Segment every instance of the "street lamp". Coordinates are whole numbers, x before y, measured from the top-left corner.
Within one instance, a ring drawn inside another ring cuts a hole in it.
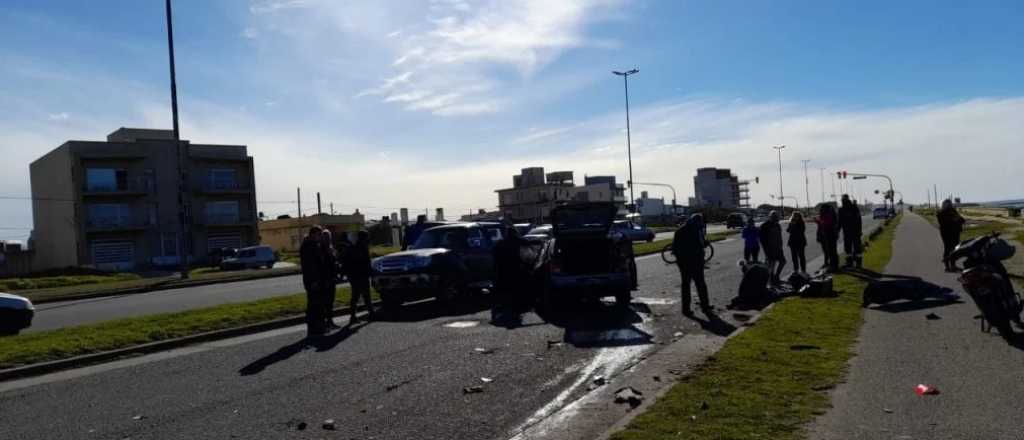
[[[787,146],[783,145],[773,146],[772,148],[778,150],[779,170],[779,175],[780,179],[779,186],[780,186],[779,197],[780,200],[784,200],[783,190],[782,171],[781,152]]]
[[[806,160],[802,160],[804,166],[805,176],[805,184],[806,202],[805,206],[810,207],[811,204],[809,194],[809,181],[807,165],[810,161],[809,159],[804,159]]]
[[[622,72],[618,71],[612,71],[613,74],[623,77],[624,82],[626,117],[627,133],[627,150],[629,173],[628,185],[630,190],[630,197],[631,211],[635,213],[636,210],[633,187],[633,178],[631,158],[631,146],[630,131],[628,89],[628,77],[639,72],[639,70],[635,68],[634,69]]]

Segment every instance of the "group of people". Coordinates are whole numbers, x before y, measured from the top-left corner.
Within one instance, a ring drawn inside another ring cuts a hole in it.
[[[802,212],[794,211],[786,228],[789,237],[784,241],[780,215],[779,211],[771,211],[767,221],[758,226],[751,217],[741,232],[744,243],[744,260],[749,263],[758,263],[762,249],[770,274],[770,281],[774,284],[781,284],[781,275],[787,262],[784,247],[789,248],[795,271],[807,273],[806,247],[808,243],[806,236],[806,223]],[[822,247],[825,258],[824,270],[838,271],[840,263],[837,249],[840,233],[842,234],[846,256],[846,266],[860,266],[862,262],[862,223],[860,209],[848,195],[843,195],[841,205],[838,211],[830,204],[822,204],[814,221],[817,225],[817,240]],[[705,222],[701,214],[694,214],[674,233],[673,248],[681,278],[682,312],[688,316],[692,315],[691,283],[696,287],[701,310],[706,314],[711,310],[708,298],[708,291],[704,275],[704,256],[707,243]]]
[[[307,330],[310,336],[321,336],[332,330],[340,328],[333,320],[333,310],[336,297],[336,287],[342,277],[347,277],[351,287],[350,325],[358,321],[356,313],[358,304],[361,297],[369,312],[368,319],[373,319],[370,292],[370,278],[371,274],[369,246],[369,233],[365,231],[358,231],[355,243],[350,243],[346,234],[340,234],[336,242],[331,231],[317,226],[311,226],[300,248],[300,260],[303,282],[307,297],[306,318]]]

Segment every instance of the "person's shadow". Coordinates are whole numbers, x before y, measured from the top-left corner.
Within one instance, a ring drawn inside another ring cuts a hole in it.
[[[359,331],[368,322],[364,322],[347,326],[333,333],[317,337],[306,337],[280,348],[274,352],[259,359],[237,370],[240,376],[249,376],[261,373],[270,366],[287,360],[308,348],[312,348],[319,352],[329,351]]]
[[[688,317],[698,323],[702,329],[718,336],[727,337],[737,330],[737,327],[722,319],[714,312],[709,312],[704,320],[696,315],[690,316]]]

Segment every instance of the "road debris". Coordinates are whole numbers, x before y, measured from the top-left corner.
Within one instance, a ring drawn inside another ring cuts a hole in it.
[[[710,406],[707,401],[702,401],[700,405],[700,409],[703,411],[709,410]]]
[[[307,423],[299,419],[291,418],[285,425],[291,428],[301,431],[305,430],[308,426]]]
[[[480,377],[481,381],[485,383],[489,383],[493,382],[494,379],[492,378],[484,377]]]
[[[653,375],[653,380],[656,382],[661,382],[662,380],[661,376],[655,375],[654,377]]]
[[[493,354],[496,350],[489,348],[478,347],[474,349],[475,352],[479,354],[486,355]]]
[[[892,414],[894,411],[891,409],[887,408],[883,408],[883,411],[888,414]]]
[[[615,398],[614,402],[618,404],[628,403],[631,408],[635,408],[641,404],[644,398],[642,392],[639,391],[632,387],[624,387],[615,392]]]
[[[484,390],[483,386],[469,386],[471,387],[467,387],[463,388],[463,394],[471,394],[482,393]]]
[[[552,340],[548,340],[547,342],[547,346],[549,350],[554,347],[558,347],[563,345],[565,343],[562,341]]]
[[[136,415],[131,418],[136,421],[140,421],[146,419],[147,417],[143,415]]]
[[[324,421],[322,425],[322,429],[326,430],[333,431],[337,429],[336,426],[335,421],[332,419],[328,419]]]
[[[680,331],[678,331],[673,334],[673,338],[676,339],[682,338],[684,335],[684,333]]]
[[[919,384],[915,389],[916,394],[923,396],[924,395],[937,395],[941,393],[936,387],[923,384]]]
[[[926,317],[927,320],[938,320],[942,318],[938,315],[934,313],[929,313]]]
[[[595,377],[592,381],[595,386],[602,386],[606,384],[607,383],[607,379],[603,376],[599,376],[601,375]]]

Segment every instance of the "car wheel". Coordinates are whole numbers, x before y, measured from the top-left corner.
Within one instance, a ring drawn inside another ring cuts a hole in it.
[[[625,309],[630,305],[631,301],[631,293],[628,289],[623,291],[619,292],[615,295],[616,301],[616,306]]]
[[[396,310],[403,304],[399,296],[393,292],[378,291],[383,307],[387,310]]]

